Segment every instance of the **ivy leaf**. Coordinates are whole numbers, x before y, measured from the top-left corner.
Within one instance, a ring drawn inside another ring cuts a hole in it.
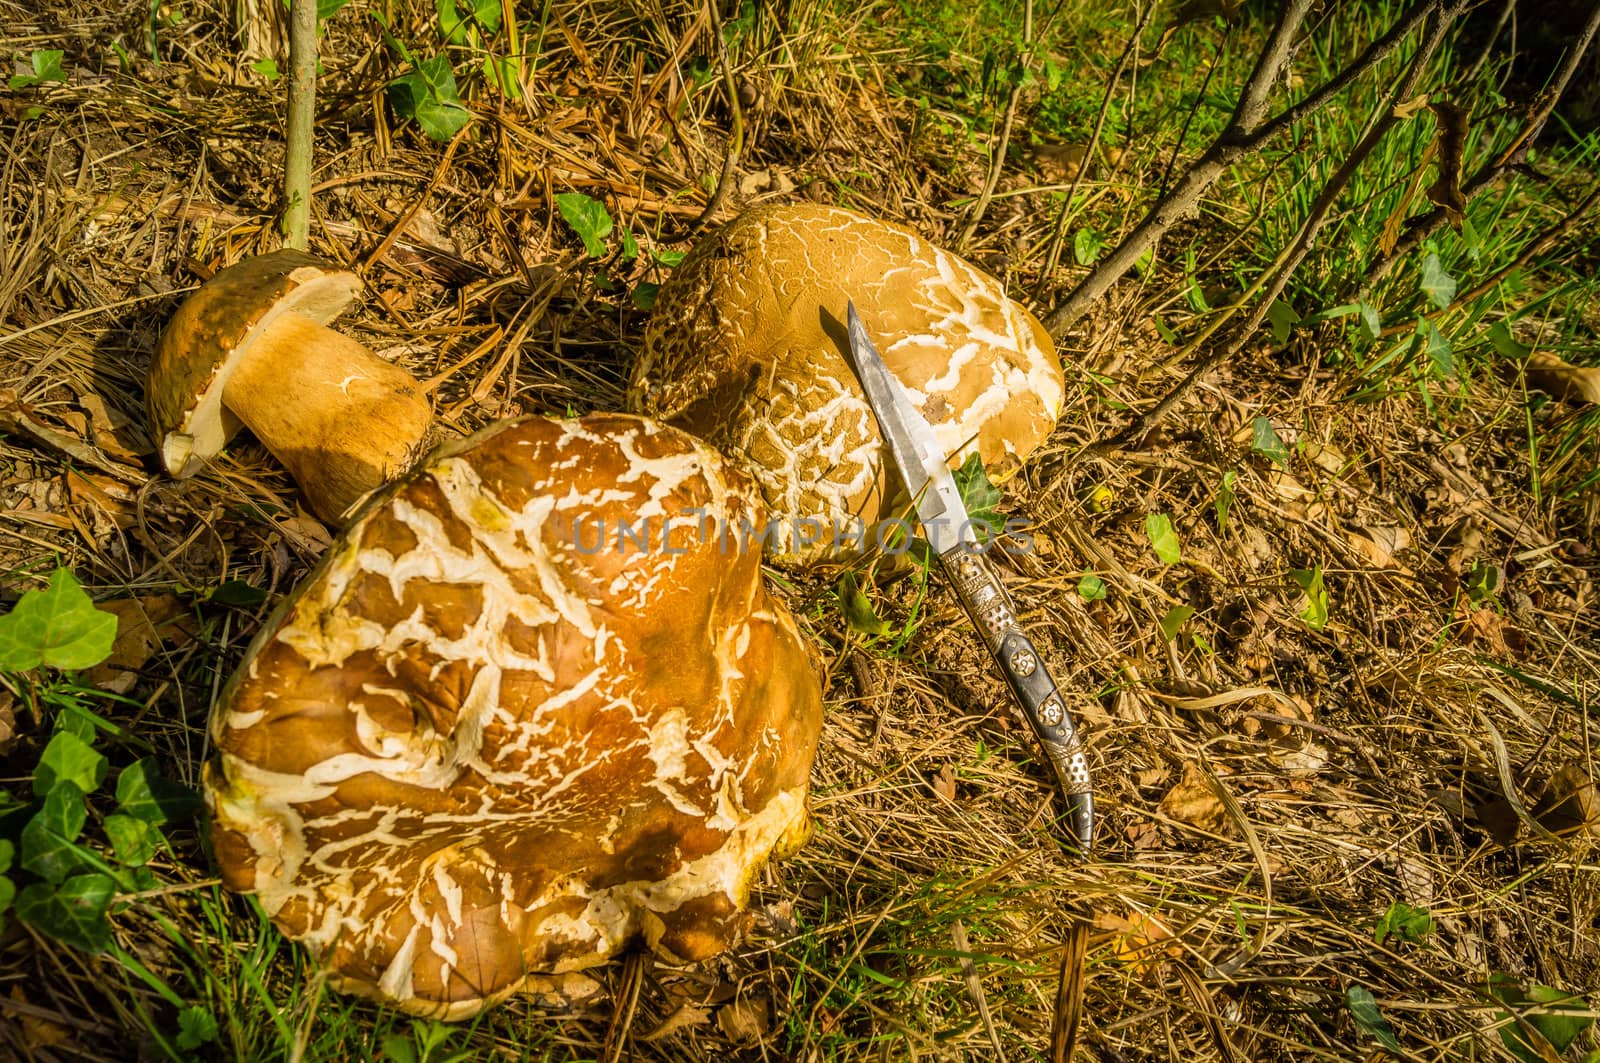
[[[1079,581],[1077,590],[1081,598],[1087,601],[1099,601],[1107,598],[1107,588],[1102,578],[1092,574],[1086,574]]]
[[[1077,231],[1074,237],[1074,258],[1079,265],[1086,266],[1092,265],[1099,257],[1103,247],[1103,241],[1093,229],[1085,228]]]
[[[1581,995],[1540,984],[1529,985],[1525,991],[1509,974],[1498,973],[1490,975],[1489,994],[1509,1010],[1498,1015],[1502,1042],[1511,1054],[1525,1063],[1543,1063],[1548,1058],[1536,1041],[1511,1014],[1511,1010],[1541,1009],[1531,1014],[1522,1014],[1521,1019],[1559,1055],[1564,1052],[1594,1021],[1586,1015],[1590,1005]]]
[[[1325,628],[1329,618],[1328,600],[1320,566],[1315,566],[1310,570],[1291,570],[1290,575],[1305,592],[1308,599],[1308,605],[1299,615],[1313,631],[1320,631]]]
[[[1503,356],[1515,360],[1521,360],[1531,353],[1533,348],[1518,341],[1513,337],[1507,325],[1503,322],[1496,322],[1487,330],[1487,337],[1495,350]]]
[[[439,142],[448,142],[472,119],[471,113],[460,101],[454,76],[447,56],[439,56],[414,63],[414,70],[392,80],[386,89],[390,104],[401,117],[414,119],[428,136]]]
[[[1370,339],[1377,339],[1381,332],[1381,322],[1376,308],[1364,302],[1358,302],[1342,305],[1323,311],[1315,316],[1319,319],[1333,319],[1358,314],[1364,334]]]
[[[1302,320],[1301,316],[1284,300],[1277,298],[1268,307],[1267,315],[1275,341],[1281,344],[1286,343],[1294,326]]]
[[[104,826],[118,862],[128,867],[140,867],[147,863],[155,854],[162,836],[158,828],[146,821],[122,814],[113,814],[106,817]]]
[[[1223,474],[1214,503],[1219,533],[1225,531],[1230,510],[1235,498],[1236,471],[1230,470]]]
[[[1180,604],[1172,607],[1162,618],[1159,623],[1160,629],[1165,640],[1170,641],[1175,638],[1189,618],[1196,612],[1193,607]]]
[[[22,867],[52,882],[59,882],[83,867],[85,862],[74,844],[86,822],[87,812],[83,792],[69,782],[63,782],[51,792],[41,807],[23,828],[20,837]]]
[[[687,252],[676,250],[668,250],[652,249],[651,254],[652,258],[656,264],[665,268],[673,268],[680,264],[686,256]]]
[[[1254,452],[1262,454],[1281,467],[1286,467],[1290,453],[1288,447],[1277,433],[1270,419],[1266,417],[1255,417],[1252,423],[1252,442],[1251,447]]]
[[[589,256],[593,258],[600,258],[607,252],[603,239],[613,231],[613,220],[603,203],[583,193],[569,192],[557,194],[554,198],[558,211],[569,226],[581,239]]]
[[[981,544],[1005,531],[1005,517],[995,508],[1002,499],[1002,491],[989,480],[978,453],[974,453],[968,456],[953,476],[968,514],[974,536]]]
[[[1181,547],[1170,516],[1165,514],[1153,513],[1147,515],[1145,523],[1146,534],[1158,558],[1166,565],[1178,564],[1181,560]]]
[[[621,260],[630,263],[637,259],[640,249],[637,241],[630,229],[625,226],[618,231],[618,233],[622,249]]]
[[[118,803],[123,813],[145,822],[156,825],[173,822],[183,822],[193,817],[199,806],[199,798],[188,787],[160,775],[154,758],[144,758],[123,769],[118,778],[116,793]]]
[[[1444,268],[1437,253],[1430,252],[1423,260],[1421,271],[1421,288],[1437,308],[1446,309],[1454,299],[1457,289],[1457,282]]]
[[[34,50],[30,56],[31,74],[12,76],[8,82],[8,88],[13,91],[34,86],[45,82],[58,81],[65,82],[67,78],[61,67],[61,60],[64,53],[60,50]]]
[[[1369,304],[1363,302],[1356,305],[1361,318],[1362,324],[1368,338],[1374,340],[1378,339],[1381,333],[1381,322],[1377,309]]]
[[[44,665],[62,670],[82,670],[98,664],[110,655],[118,623],[114,615],[97,609],[69,570],[59,569],[52,573],[47,589],[31,590],[23,594],[10,613],[0,617],[0,671],[23,671]]]
[[[454,0],[437,0],[436,11],[440,33],[449,44],[460,46],[466,44],[466,24],[459,12]]]
[[[392,1032],[384,1035],[381,1041],[381,1048],[385,1059],[390,1063],[417,1063],[417,1055],[415,1047],[411,1039],[403,1033]]]
[[[1419,333],[1422,345],[1435,372],[1442,377],[1451,377],[1455,375],[1455,370],[1452,347],[1448,340],[1431,322],[1424,318],[1419,320]]]
[[[233,579],[224,582],[206,592],[203,598],[207,601],[227,606],[252,607],[260,604],[266,600],[266,591],[254,586],[243,580]]]
[[[87,807],[84,793],[71,782],[63,782],[55,788],[42,804],[32,821],[40,824],[42,828],[69,843],[77,841],[87,821]]]
[[[1393,1030],[1379,1009],[1371,992],[1360,985],[1351,985],[1346,992],[1347,1005],[1358,1027],[1385,1048],[1397,1054],[1402,1051]]]
[[[660,289],[660,284],[653,282],[644,281],[637,284],[631,292],[631,300],[636,308],[645,311],[652,310]]]
[[[1398,941],[1416,944],[1422,942],[1433,929],[1433,921],[1429,910],[1415,907],[1403,901],[1394,901],[1376,923],[1374,931],[1374,942],[1380,944],[1392,936]]]
[[[178,1016],[179,1023],[178,1046],[186,1051],[194,1051],[202,1045],[217,1040],[218,1028],[216,1020],[212,1013],[196,1005],[187,1005],[180,1010]]]
[[[19,919],[52,937],[89,953],[101,953],[110,946],[111,937],[106,915],[115,891],[115,884],[109,876],[97,873],[73,875],[58,886],[47,883],[33,883],[22,890],[16,901],[15,910]]]
[[[852,629],[867,635],[887,635],[890,630],[889,625],[876,614],[869,599],[860,589],[855,573],[847,570],[840,577],[836,586],[836,592],[847,622]]]
[[[63,730],[54,735],[41,755],[33,778],[33,790],[36,796],[49,796],[61,782],[71,782],[82,793],[94,792],[106,775],[106,759],[75,733]]]
[[[15,897],[16,889],[14,882],[4,872],[10,869],[14,852],[14,846],[10,839],[0,839],[0,917],[4,915],[10,908]],[[4,928],[4,919],[0,918],[0,928]]]

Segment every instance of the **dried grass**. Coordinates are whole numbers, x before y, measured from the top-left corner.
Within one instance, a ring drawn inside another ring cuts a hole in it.
[[[1085,461],[1077,455],[1178,379],[1148,323],[1152,303],[1182,318],[1154,280],[1123,284],[1063,344],[1073,399],[1055,438],[1014,486],[1008,504],[1035,519],[1038,553],[1015,559],[1011,587],[1091,735],[1104,815],[1100,853],[1085,866],[1062,859],[1049,788],[950,595],[932,587],[915,640],[901,654],[861,645],[832,609],[826,573],[799,581],[792,596],[829,671],[829,717],[814,777],[817,837],[798,857],[767,872],[751,945],[702,969],[646,971],[631,1029],[633,1058],[995,1058],[1045,1055],[1056,1013],[1059,955],[1087,926],[1079,1059],[1350,1059],[1373,1049],[1343,1003],[1349,985],[1367,986],[1418,1060],[1493,1056],[1502,1017],[1481,991],[1489,971],[1590,991],[1600,983],[1595,864],[1587,835],[1550,842],[1516,821],[1506,796],[1536,808],[1542,779],[1569,762],[1595,776],[1588,721],[1597,659],[1591,534],[1576,506],[1530,493],[1521,397],[1487,380],[1434,421],[1408,393],[1357,407],[1307,352],[1264,352],[1213,377],[1143,449]],[[392,65],[359,0],[334,22],[327,41],[312,249],[361,269],[373,296],[344,326],[434,384],[436,405],[461,432],[515,413],[616,408],[644,315],[595,288],[593,264],[552,210],[555,192],[585,190],[665,248],[687,235],[722,166],[727,111],[715,88],[685,92],[687,61],[709,58],[704,11],[675,2],[551,4],[536,73],[521,101],[479,105],[475,130],[445,151],[373,109]],[[0,102],[0,389],[115,461],[154,473],[141,401],[143,372],[163,320],[207,270],[272,245],[279,97],[247,72],[216,6],[160,31],[161,65],[142,58],[145,5],[58,5],[45,14],[5,2],[5,54],[66,42],[71,81],[39,92],[43,116],[24,121],[21,95]],[[16,580],[67,564],[101,597],[243,580],[282,594],[327,541],[273,461],[248,441],[192,481],[127,484],[89,469],[71,480],[61,454],[14,435],[0,441],[0,563]],[[982,153],[927,133],[927,116],[885,90],[881,71],[902,57],[849,50],[854,27],[819,4],[794,3],[731,57],[750,92],[746,155],[723,217],[761,198],[817,195],[949,236],[985,168]],[[12,927],[0,948],[0,1043],[38,1058],[124,1058],[155,998],[115,968]],[[118,939],[154,971],[214,964],[222,993],[247,998],[228,965],[269,940],[244,905],[216,894],[198,837],[179,833],[164,892],[118,918]],[[260,610],[211,611],[205,639],[155,660],[116,717],[193,783],[209,701],[261,618]],[[562,1058],[599,1053],[612,1018],[606,1003],[572,1015],[509,1004],[467,1036],[481,1050]],[[1009,175],[971,253],[1025,284],[1052,220],[1027,173]],[[1372,925],[1395,899],[1430,909],[1438,927],[1426,944],[1374,943]],[[1249,451],[1250,422],[1260,415],[1305,444],[1285,471]],[[1323,566],[1333,620],[1311,632],[1289,569]],[[1497,610],[1471,606],[1462,581],[1476,559],[1493,559],[1509,576]],[[1171,513],[1185,548],[1184,564],[1163,569],[1143,538],[1149,512]],[[891,620],[908,618],[918,590],[908,578],[880,586]],[[285,996],[308,972],[286,950],[264,968]],[[1225,470],[1238,475],[1229,527],[1218,533],[1212,504]],[[1197,610],[1179,640],[1164,640],[1157,624],[1175,603]],[[1110,601],[1086,604],[1075,589],[1090,570],[1117,588]],[[371,1024],[375,1013],[359,1005],[291,1022]],[[429,40],[429,19],[410,6],[395,35]],[[169,919],[189,941],[187,959],[155,926]],[[135,59],[124,74],[108,44],[118,36]],[[26,734],[6,763],[28,769]],[[677,56],[655,74],[643,57]]]

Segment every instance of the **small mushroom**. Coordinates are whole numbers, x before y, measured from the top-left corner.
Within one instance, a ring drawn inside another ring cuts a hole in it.
[[[1046,330],[1027,309],[1007,297],[999,280],[905,228],[835,207],[795,204],[751,209],[698,245],[660,288],[630,388],[630,408],[696,433],[751,470],[775,519],[766,544],[776,558],[830,553],[853,533],[887,516],[889,480],[877,425],[849,365],[844,321],[847,301],[853,300],[885,362],[930,422],[954,466],[976,450],[993,480],[1010,476],[1053,429],[1064,401],[1063,371]]]
[[[685,432],[615,413],[565,421],[531,418],[502,423],[434,453],[423,466],[373,499],[257,637],[212,714],[213,757],[204,774],[214,850],[227,886],[253,892],[280,928],[316,953],[338,987],[437,1018],[462,1019],[511,992],[540,990],[544,978],[597,965],[637,938],[674,960],[698,961],[728,946],[743,930],[752,880],[767,858],[794,850],[808,834],[807,780],[821,725],[821,687],[790,613],[762,587],[760,553],[722,530],[760,517],[749,478]]]
[[[330,268],[302,252],[286,249],[244,260],[215,274],[181,305],[164,331],[150,369],[146,399],[163,467],[176,478],[192,476],[245,425],[290,472],[317,516],[338,525],[355,502],[405,469],[421,450],[433,416],[427,400],[410,374],[327,326],[354,301],[362,285],[354,273]]]

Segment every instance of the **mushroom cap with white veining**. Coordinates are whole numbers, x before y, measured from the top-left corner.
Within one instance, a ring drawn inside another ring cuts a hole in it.
[[[807,779],[820,725],[820,686],[789,612],[762,587],[759,552],[711,531],[760,520],[752,483],[708,447],[679,431],[623,414],[562,421],[534,418],[500,424],[440,452],[366,506],[321,564],[267,623],[212,714],[215,757],[205,773],[214,849],[229,887],[254,891],[279,927],[317,953],[339,987],[438,1018],[465,1018],[543,974],[573,971],[601,962],[637,937],[675,959],[704,959],[738,937],[753,875],[771,855],[788,853],[805,839]]]
[[[869,525],[883,517],[891,496],[879,431],[846,356],[845,305],[852,300],[887,366],[922,411],[954,465],[976,450],[993,480],[1011,475],[1054,427],[1064,399],[1063,372],[1045,328],[995,278],[906,228],[835,207],[793,203],[749,210],[696,246],[659,290],[630,389],[630,407],[699,435],[752,471],[775,521],[770,542],[776,557],[815,554],[797,542],[796,521],[814,517],[825,524],[824,546],[858,519]]]

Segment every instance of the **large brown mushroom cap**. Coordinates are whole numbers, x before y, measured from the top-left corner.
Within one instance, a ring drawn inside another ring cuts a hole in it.
[[[307,253],[284,249],[243,260],[217,273],[179,307],[164,330],[149,371],[147,401],[154,434],[164,468],[174,477],[189,477],[218,452],[241,427],[241,421],[223,406],[222,392],[238,358],[276,319],[294,313],[325,326],[339,316],[358,296],[362,285],[355,273],[329,269]]]
[[[835,207],[798,204],[757,208],[744,214],[698,245],[660,288],[630,392],[631,407],[697,434],[751,470],[776,521],[769,545],[777,556],[808,553],[794,535],[796,518],[816,518],[847,533],[857,518],[868,525],[884,516],[888,482],[878,428],[846,358],[845,304],[852,299],[887,366],[919,406],[955,465],[976,449],[993,479],[1008,477],[1049,434],[1061,410],[1064,394],[1062,369],[1045,328],[991,276],[906,228]]]
[[[739,934],[753,876],[771,854],[785,854],[805,839],[808,774],[820,727],[820,688],[790,614],[762,588],[759,553],[711,530],[760,519],[751,482],[687,434],[634,416],[598,415],[567,422],[536,418],[504,423],[438,453],[369,504],[294,596],[264,627],[212,716],[216,757],[205,775],[215,852],[229,887],[255,891],[277,924],[320,956],[338,985],[421,1014],[458,1019],[525,985],[530,975],[578,970],[601,962],[637,936],[671,958],[699,960],[725,947]]]

